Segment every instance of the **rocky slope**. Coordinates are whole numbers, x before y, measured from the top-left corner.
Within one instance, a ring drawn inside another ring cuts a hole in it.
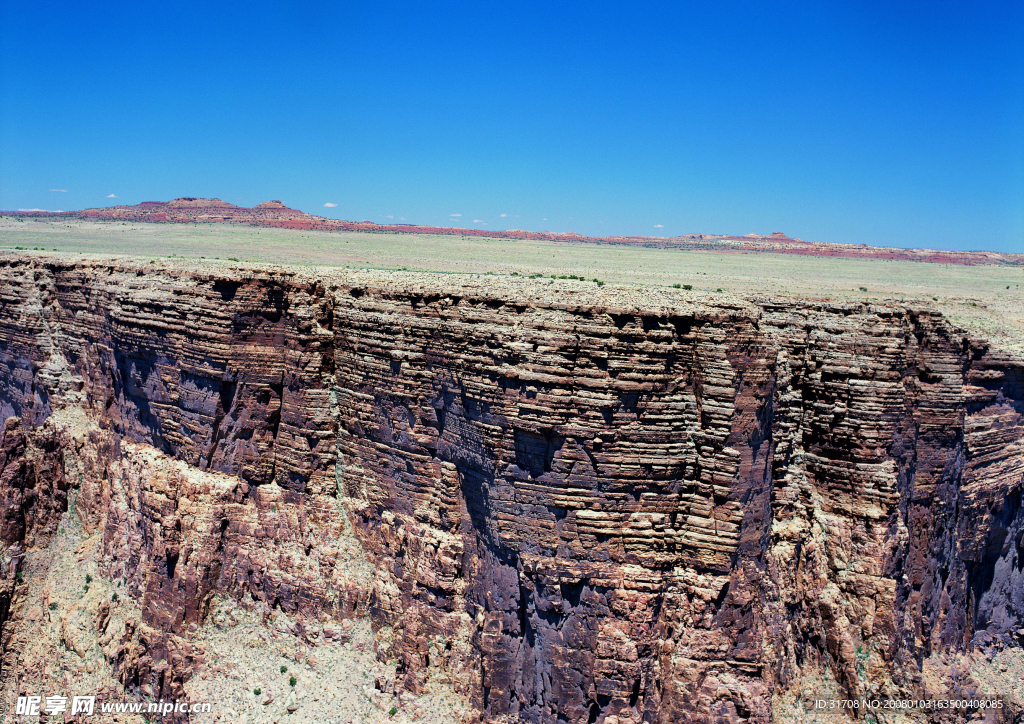
[[[987,683],[943,664],[954,656],[1012,654],[1024,632],[1024,446],[1024,363],[958,331],[929,309],[768,299],[701,298],[684,291],[597,290],[583,283],[348,272],[317,276],[279,270],[238,269],[232,274],[8,256],[0,260],[0,494],[3,498],[0,610],[4,706],[30,674],[15,636],[24,617],[24,560],[51,545],[70,498],[85,535],[96,536],[97,573],[119,583],[138,610],[103,651],[120,689],[178,699],[205,662],[201,633],[217,596],[267,617],[285,616],[295,636],[324,640],[334,621],[370,615],[378,653],[394,677],[377,687],[417,695],[440,675],[464,693],[482,720],[584,723],[770,721],[776,701],[814,675],[847,697],[914,698],[982,693]]]

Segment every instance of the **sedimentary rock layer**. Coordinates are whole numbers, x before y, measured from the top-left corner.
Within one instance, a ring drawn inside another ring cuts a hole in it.
[[[0,411],[6,419],[2,443],[5,561],[0,617],[4,616],[22,546],[41,545],[73,488],[83,524],[102,532],[105,566],[141,600],[142,619],[117,652],[121,682],[172,697],[189,677],[194,634],[215,592],[318,619],[367,613],[388,632],[378,655],[399,661],[400,686],[416,693],[433,666],[452,669],[486,721],[651,722],[769,721],[773,696],[810,668],[828,670],[849,697],[921,695],[920,667],[926,657],[991,641],[1014,647],[1023,622],[1024,364],[957,330],[932,311],[901,306],[695,297],[683,291],[599,291],[582,284],[351,272],[320,276],[248,269],[225,275],[121,265],[6,257],[0,268]],[[355,554],[373,564],[367,576]]]

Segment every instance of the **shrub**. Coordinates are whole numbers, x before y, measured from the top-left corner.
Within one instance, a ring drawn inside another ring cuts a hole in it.
[[[396,707],[392,707],[389,711],[389,717],[394,717],[398,710]]]
[[[693,289],[693,285],[690,284],[681,285],[683,289],[689,291]]]
[[[115,591],[112,595],[111,600],[113,602],[117,602],[119,597],[118,596],[118,595]]]
[[[90,584],[92,581],[93,580],[90,574],[86,574],[85,578],[86,584]]]
[[[261,688],[257,688],[254,688],[253,693],[254,695],[259,696],[261,693]]]
[[[680,283],[676,283],[672,285],[673,287],[674,288],[679,289],[683,286]]]
[[[716,292],[722,292],[723,290],[722,288],[718,288],[717,287]]]
[[[860,289],[859,290],[863,292],[867,292],[868,290],[866,287],[862,286],[858,288]]]
[[[59,605],[55,602],[51,602],[48,607],[50,611],[56,611]]]
[[[297,683],[297,681],[296,677],[292,676],[291,676],[289,680],[289,682],[290,686],[294,687]]]
[[[282,674],[287,672],[287,666],[283,665],[280,667],[280,671]]]

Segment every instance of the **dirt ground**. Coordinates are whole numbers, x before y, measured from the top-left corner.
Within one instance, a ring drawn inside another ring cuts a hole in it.
[[[990,339],[995,346],[1024,353],[1024,268],[950,265],[915,262],[804,257],[784,254],[702,252],[602,244],[406,234],[301,231],[220,224],[152,224],[66,220],[45,221],[0,215],[0,250],[16,250],[42,254],[58,251],[93,259],[124,257],[175,265],[296,265],[310,271],[312,267],[395,270],[465,274],[582,276],[615,285],[666,287],[691,285],[696,292],[733,294],[746,297],[763,295],[827,298],[839,301],[892,299],[938,307],[951,320]]]

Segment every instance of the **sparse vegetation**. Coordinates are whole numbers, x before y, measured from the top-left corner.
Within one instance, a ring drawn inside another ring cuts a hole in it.
[[[869,652],[861,645],[856,645],[856,658],[858,675],[862,678],[866,676],[866,662],[869,656]]]
[[[48,607],[50,611],[56,611],[59,605],[55,602],[51,602]]]
[[[287,666],[281,664],[280,671],[282,674],[287,672]]]
[[[86,584],[90,584],[93,580],[91,575],[90,574],[86,574],[85,578]]]
[[[297,685],[297,680],[295,676],[291,676],[289,680],[289,684],[293,687]]]
[[[116,603],[118,600],[118,594],[115,592],[112,594],[111,601]]]
[[[261,693],[261,688],[258,687],[253,689],[253,693],[255,696],[259,696],[262,692]]]
[[[862,292],[866,292],[868,291],[867,287],[863,286],[860,286],[859,289]]]
[[[392,707],[389,711],[389,717],[394,717],[397,713],[398,709],[396,707]]]

